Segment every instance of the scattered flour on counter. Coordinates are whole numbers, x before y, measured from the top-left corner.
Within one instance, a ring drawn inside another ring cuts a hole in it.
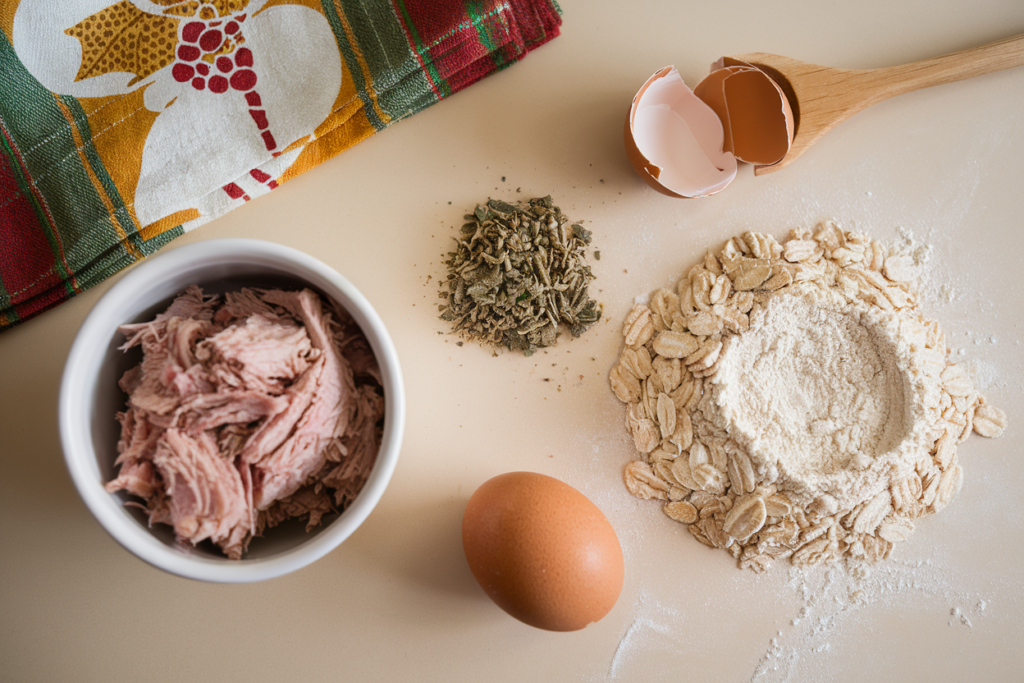
[[[642,590],[635,604],[635,617],[621,638],[612,658],[606,679],[610,681],[620,680],[624,673],[624,669],[635,660],[660,645],[669,650],[682,650],[686,644],[685,628],[686,618],[684,614],[667,606],[656,600],[646,592]]]
[[[973,382],[976,387],[981,390],[985,390],[993,386],[1000,384],[1001,376],[999,369],[992,363],[977,358],[973,358],[966,361],[965,367]]]
[[[800,606],[787,631],[770,639],[767,648],[750,678],[751,683],[782,683],[819,679],[817,667],[828,667],[817,655],[841,650],[841,638],[866,630],[862,626],[881,609],[899,610],[905,614],[911,610],[918,614],[934,613],[937,620],[945,613],[949,625],[971,629],[976,621],[985,617],[988,600],[960,587],[963,583],[929,560],[908,562],[891,561],[870,567],[862,563],[837,564],[812,570],[790,568],[787,586],[798,595]]]
[[[635,647],[633,641],[637,639],[637,635],[643,627],[640,624],[640,617],[633,620],[615,650],[609,671],[609,677],[614,679],[619,672],[623,658],[627,656]]]
[[[887,645],[898,646],[877,628],[911,616],[962,630],[966,637],[990,615],[991,599],[968,586],[962,577],[933,560],[891,561],[878,565],[849,561],[809,569],[792,567],[772,586],[765,586],[772,600],[795,598],[795,605],[788,609],[789,617],[767,636],[767,646],[749,674],[749,683],[794,683],[800,681],[824,680],[837,659],[845,656],[851,646],[864,647],[857,639],[874,638],[870,646],[883,659]],[[714,621],[694,621],[698,606],[691,609],[671,607],[643,588],[633,602],[633,616],[615,648],[606,673],[591,681],[673,680],[650,675],[680,671],[715,654],[707,649],[709,642],[735,635],[722,621],[715,635]],[[711,680],[717,678],[714,670],[703,670]],[[744,657],[745,648],[734,649],[736,656]]]
[[[931,270],[927,268],[934,251],[934,246],[924,241],[911,230],[899,225],[896,229],[897,239],[892,242],[897,250],[910,256],[914,266],[918,269],[919,283],[922,278],[928,279]]]
[[[952,607],[950,613],[953,618],[954,619],[949,621],[950,626],[954,625],[954,620],[965,626],[969,627],[973,626],[969,618],[961,611],[960,607]]]

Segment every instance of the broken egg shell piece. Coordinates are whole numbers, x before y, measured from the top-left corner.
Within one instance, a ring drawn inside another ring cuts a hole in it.
[[[737,163],[733,154],[723,150],[724,130],[720,118],[687,87],[675,67],[667,66],[651,76],[634,97],[625,125],[624,135],[627,154],[635,170],[654,189],[672,197],[701,197],[714,194],[725,188],[737,174]]]
[[[741,62],[725,67],[721,60],[713,66],[713,71],[694,88],[694,94],[715,111],[724,126],[724,149],[731,152],[741,161],[761,166],[769,166],[780,162],[788,153],[794,136],[795,118],[788,99],[772,78],[755,66]]]

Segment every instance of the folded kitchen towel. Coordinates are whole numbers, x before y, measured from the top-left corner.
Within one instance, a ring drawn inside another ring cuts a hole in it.
[[[120,0],[3,0],[0,9],[0,331],[52,307],[160,248],[173,238],[270,190],[382,129],[522,58],[528,52],[559,34],[560,11],[554,0]]]

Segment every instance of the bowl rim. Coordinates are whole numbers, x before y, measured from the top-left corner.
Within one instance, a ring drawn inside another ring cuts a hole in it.
[[[65,462],[78,493],[97,521],[121,546],[152,565],[181,577],[213,582],[246,583],[278,577],[308,565],[334,549],[358,528],[381,499],[396,467],[403,436],[406,407],[399,357],[393,342],[377,312],[359,290],[336,271],[303,251],[273,242],[248,238],[215,238],[174,248],[140,263],[115,283],[96,303],[83,322],[73,342],[65,364],[58,401],[59,429]],[[121,501],[105,490],[91,436],[90,403],[75,399],[94,390],[101,366],[95,359],[101,358],[117,326],[124,323],[124,311],[153,283],[162,281],[188,267],[230,263],[275,266],[332,296],[332,288],[348,301],[340,301],[363,330],[380,365],[386,404],[384,433],[376,461],[362,490],[342,515],[296,547],[267,558],[232,560],[189,555],[162,542],[123,512]]]

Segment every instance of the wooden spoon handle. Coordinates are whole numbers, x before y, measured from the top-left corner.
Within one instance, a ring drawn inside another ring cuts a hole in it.
[[[959,51],[946,55],[898,66],[869,70],[880,97],[875,102],[897,95],[932,86],[956,81],[1013,67],[1024,65],[1024,33],[984,45]]]

